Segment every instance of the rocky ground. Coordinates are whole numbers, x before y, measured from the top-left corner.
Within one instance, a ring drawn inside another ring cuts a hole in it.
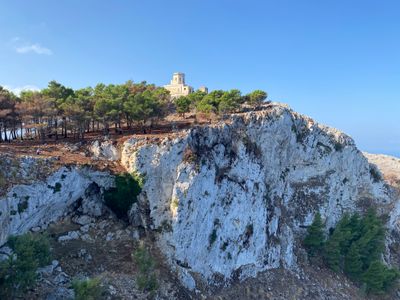
[[[274,299],[278,300],[295,299],[388,299],[394,299],[395,294],[384,296],[367,296],[356,286],[343,275],[335,273],[316,262],[311,265],[305,260],[301,266],[302,271],[298,273],[291,272],[282,268],[270,270],[259,274],[256,278],[250,278],[243,281],[233,280],[229,286],[201,287],[194,293],[186,290],[164,262],[165,259],[155,246],[151,238],[145,237],[138,230],[118,219],[110,212],[101,217],[95,218],[84,215],[74,215],[66,217],[61,221],[51,225],[42,233],[47,235],[51,242],[53,263],[39,270],[40,279],[37,285],[25,295],[22,299],[45,299],[49,300],[68,299],[73,299],[74,293],[71,284],[73,279],[100,278],[104,299],[216,299],[220,300],[247,299]],[[157,263],[156,271],[159,287],[155,293],[143,292],[138,289],[136,281],[139,272],[132,258],[132,254],[140,243],[145,243]]]
[[[343,274],[334,272],[317,262],[312,264],[306,264],[302,265],[300,275],[282,268],[269,270],[258,274],[256,278],[250,278],[240,282],[235,282],[228,287],[213,291],[212,295],[207,295],[204,299],[232,300],[251,299],[285,300],[289,299],[296,300],[362,300],[367,299],[376,300],[380,299],[383,300],[400,299],[400,293],[393,289],[389,294],[383,295],[368,295],[363,291],[362,287],[357,286],[352,282]]]
[[[372,154],[364,152],[364,156],[368,159],[369,162],[376,165],[382,173],[386,181],[390,184],[396,188],[400,190],[400,159],[396,157],[386,155],[378,154]]]
[[[53,260],[51,264],[39,270],[40,279],[36,287],[27,294],[23,299],[73,299],[74,294],[71,284],[73,279],[100,278],[104,299],[190,299],[189,295],[174,276],[164,264],[162,256],[147,238],[140,239],[138,231],[117,218],[110,212],[101,217],[95,218],[84,215],[78,215],[66,217],[61,221],[51,225],[42,233],[47,235],[51,242]],[[156,262],[156,274],[159,287],[155,293],[139,291],[135,280],[139,272],[132,258],[132,254],[140,243],[145,243]]]

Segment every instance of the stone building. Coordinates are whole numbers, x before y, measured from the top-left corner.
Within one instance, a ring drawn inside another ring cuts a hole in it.
[[[205,86],[200,86],[198,90],[207,94],[208,94],[208,88]]]
[[[174,73],[171,81],[170,84],[164,86],[164,88],[168,90],[170,93],[172,99],[174,99],[178,98],[182,96],[186,96],[194,91],[193,87],[186,85],[185,80],[185,74],[183,73],[177,72],[175,73]],[[201,91],[208,93],[208,89],[203,86],[198,89]]]

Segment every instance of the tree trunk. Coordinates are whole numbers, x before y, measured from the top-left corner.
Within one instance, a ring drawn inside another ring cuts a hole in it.
[[[21,120],[20,127],[21,132],[20,139],[23,140],[23,133],[24,135],[23,128],[23,123]]]
[[[8,141],[7,132],[6,126],[4,125],[3,129],[4,127],[4,141],[7,142]]]
[[[67,120],[65,117],[64,122],[64,138],[65,138],[69,137],[67,135]]]
[[[55,123],[55,139],[57,142],[58,138],[58,123],[57,118],[56,116]]]

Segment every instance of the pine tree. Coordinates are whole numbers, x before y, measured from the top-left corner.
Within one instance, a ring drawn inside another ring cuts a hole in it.
[[[386,266],[380,261],[376,260],[371,263],[369,267],[363,275],[361,280],[366,284],[368,292],[379,293],[389,289],[393,283],[399,276],[399,271],[395,270],[396,269],[391,269]]]
[[[367,291],[378,292],[383,290],[383,284],[384,278],[383,274],[382,265],[379,261],[375,261],[371,263],[371,264],[365,273],[364,273],[362,277],[362,281],[366,284],[367,288]]]
[[[337,272],[340,270],[341,253],[340,252],[340,244],[341,240],[340,231],[335,230],[326,243],[324,249],[324,258],[327,265],[333,270]]]
[[[308,227],[307,231],[307,235],[305,239],[304,240],[304,245],[308,252],[309,256],[314,256],[323,249],[324,241],[323,223],[322,220],[320,213],[318,212],[315,216],[313,221],[311,225]]]
[[[361,225],[360,216],[356,213],[350,217],[349,226],[350,229],[352,234],[351,241],[353,242],[359,239],[361,234]]]
[[[361,260],[360,251],[359,247],[358,247],[357,243],[352,243],[352,244],[345,258],[345,262],[344,269],[345,273],[352,279],[354,280],[358,280],[362,274],[362,270],[363,264]]]
[[[400,278],[400,273],[398,269],[393,268],[389,268],[385,266],[385,278],[383,286],[385,291],[389,290],[393,285],[396,280]]]
[[[360,237],[358,241],[360,252],[361,257],[363,264],[363,269],[365,270],[368,268],[372,261],[379,260],[382,253],[384,249],[384,244],[385,230],[382,222],[373,210],[370,210],[365,217],[361,219],[360,225],[361,229],[361,233]]]
[[[351,221],[350,215],[346,213],[346,214],[343,215],[341,219],[338,223],[334,231],[335,234],[337,239],[338,239],[340,251],[341,255],[345,255],[348,251],[349,250],[352,238],[352,231],[350,223]]]

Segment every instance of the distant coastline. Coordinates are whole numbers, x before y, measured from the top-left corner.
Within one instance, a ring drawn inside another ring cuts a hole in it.
[[[364,152],[367,152],[373,154],[381,154],[395,157],[400,159],[400,151],[394,151],[396,152],[390,151],[371,151],[367,150]]]

